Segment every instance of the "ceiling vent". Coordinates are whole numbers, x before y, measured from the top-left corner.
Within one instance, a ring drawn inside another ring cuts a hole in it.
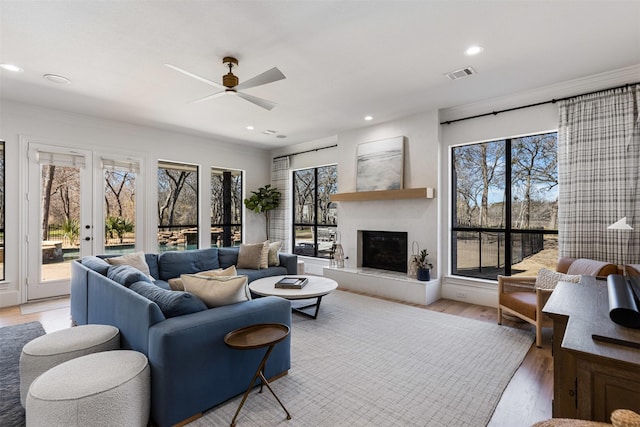
[[[452,71],[445,74],[450,80],[455,80],[470,76],[478,73],[471,67],[467,67],[462,69]]]

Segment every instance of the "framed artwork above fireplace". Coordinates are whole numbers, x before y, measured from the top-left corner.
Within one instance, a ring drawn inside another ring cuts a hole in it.
[[[405,136],[400,136],[393,138],[358,144],[356,156],[357,161],[356,170],[356,191],[393,190],[403,189],[404,143]]]

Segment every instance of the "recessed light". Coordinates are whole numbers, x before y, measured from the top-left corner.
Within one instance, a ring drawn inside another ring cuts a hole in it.
[[[370,121],[373,120],[373,117],[370,115],[368,115],[364,117],[365,122],[366,121]]]
[[[17,72],[23,72],[24,70],[20,67],[16,65],[12,64],[8,64],[2,63],[4,64],[0,64],[0,68],[1,68],[8,71]]]
[[[472,46],[471,46],[464,51],[465,55],[469,56],[473,56],[478,54],[482,52],[485,49],[481,46],[476,45]]]
[[[254,130],[254,126],[249,125],[245,127],[247,128],[245,129],[250,130]]]
[[[72,82],[67,78],[59,75],[51,74],[47,74],[43,75],[43,78],[53,83],[60,84],[69,84]]]

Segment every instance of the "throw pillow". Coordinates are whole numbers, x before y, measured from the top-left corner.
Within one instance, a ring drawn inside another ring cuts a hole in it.
[[[207,277],[228,276],[236,276],[237,274],[235,266],[233,265],[225,269],[218,269],[200,272],[195,274],[198,275]],[[175,291],[183,291],[185,290],[182,278],[178,277],[179,278],[173,278],[168,280],[171,289]]]
[[[126,287],[130,287],[134,283],[139,281],[143,281],[151,283],[150,277],[139,270],[131,266],[127,265],[114,265],[109,267],[106,276],[110,279]]]
[[[202,300],[209,308],[224,306],[250,300],[250,296],[248,288],[248,280],[247,276],[224,276],[210,277],[198,275],[185,274],[181,276],[186,291],[192,293]]]
[[[135,282],[130,287],[131,290],[156,303],[166,317],[168,318],[202,311],[207,309],[206,305],[196,296],[187,292],[179,292],[163,289],[153,284],[146,282]]]
[[[279,252],[282,246],[282,242],[278,241],[277,242],[273,242],[269,244],[268,259],[268,266],[278,266],[280,265],[279,258]]]
[[[238,258],[237,268],[254,269],[259,269],[262,261],[262,256],[264,247],[264,243],[257,243],[255,244],[241,244],[239,249]],[[267,254],[268,257],[268,251]]]
[[[263,246],[261,256],[260,268],[262,269],[266,269],[269,267],[268,262],[268,256],[269,252],[270,242],[268,239],[267,241],[263,242]]]
[[[150,271],[148,266],[146,262],[144,252],[135,252],[137,253],[128,254],[117,257],[106,258],[107,262],[112,265],[129,265],[141,271],[145,274],[151,278]]]
[[[580,281],[581,277],[580,275],[568,275],[563,273],[557,272],[542,268],[538,273],[536,280],[535,287],[541,289],[554,289],[559,281],[564,281],[568,282],[577,283]]]
[[[111,265],[101,258],[94,256],[86,256],[82,258],[82,264],[91,269],[105,276]]]

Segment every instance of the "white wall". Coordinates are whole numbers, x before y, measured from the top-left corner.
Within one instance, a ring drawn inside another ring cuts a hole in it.
[[[139,250],[156,251],[157,207],[156,169],[158,159],[198,164],[201,171],[201,194],[209,194],[210,183],[208,169],[213,166],[245,170],[245,194],[270,182],[270,157],[266,151],[195,136],[152,128],[138,126],[3,100],[0,106],[0,138],[5,140],[6,190],[5,256],[6,280],[0,284],[0,306],[8,306],[24,302],[24,296],[25,268],[19,255],[25,253],[25,230],[21,230],[19,226],[27,216],[24,191],[20,189],[21,175],[26,168],[26,152],[22,152],[20,140],[36,140],[41,143],[94,150],[98,159],[101,154],[123,154],[143,159],[143,167],[140,177],[144,182],[142,195],[138,197],[138,203],[144,204],[144,218],[148,219],[144,224],[143,241],[139,243]],[[248,211],[244,220],[244,241],[253,242],[264,240],[264,218]],[[209,201],[201,197],[200,224],[209,224]],[[207,247],[210,242],[209,233],[202,233],[200,244]],[[95,200],[94,213],[102,210],[102,200]]]

